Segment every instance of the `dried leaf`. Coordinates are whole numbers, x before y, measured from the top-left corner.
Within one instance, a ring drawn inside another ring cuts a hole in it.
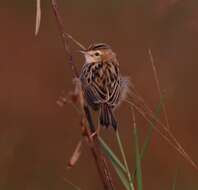
[[[35,32],[35,36],[37,36],[39,31],[41,20],[41,4],[40,0],[36,0],[36,17]]]
[[[81,154],[82,141],[80,140],[77,145],[74,152],[69,161],[68,165],[68,169],[72,168],[76,163],[78,161]]]
[[[56,102],[58,106],[62,107],[66,104],[67,100],[66,96],[60,96]]]

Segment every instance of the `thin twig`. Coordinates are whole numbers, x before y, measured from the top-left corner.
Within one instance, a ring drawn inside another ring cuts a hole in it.
[[[59,6],[58,8],[57,0],[51,0],[53,10],[56,18],[60,33],[61,37],[64,47],[65,51],[69,57],[69,63],[71,66],[74,76],[78,78],[79,75],[76,67],[73,61],[73,58],[71,50],[69,46],[68,38],[69,39],[70,39],[77,45],[82,49],[86,49],[85,48],[81,43],[76,40],[70,35],[67,33],[65,33],[64,28],[64,23],[59,11]]]
[[[51,0],[52,6],[58,22],[60,29],[64,38],[66,38],[70,39],[78,46],[82,49],[84,50],[86,49],[85,46],[83,46],[80,42],[75,39],[69,34],[64,31],[64,23],[62,18],[60,14],[57,2],[57,0]]]

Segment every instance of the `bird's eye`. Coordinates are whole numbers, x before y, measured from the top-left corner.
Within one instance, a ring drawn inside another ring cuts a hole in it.
[[[99,56],[100,55],[98,51],[97,53],[96,51],[95,56]]]

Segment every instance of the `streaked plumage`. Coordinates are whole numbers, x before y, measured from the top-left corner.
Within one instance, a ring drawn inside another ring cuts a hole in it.
[[[115,53],[111,49],[109,45],[101,43],[103,44],[94,44],[90,46],[87,50],[83,52],[85,57],[86,61],[82,68],[80,78],[81,81],[85,99],[86,99],[87,103],[92,109],[100,111],[100,122],[101,126],[107,127],[112,126],[115,130],[117,127],[117,123],[114,116],[112,111],[116,108],[124,97],[126,93],[127,87],[127,80],[120,75],[119,68],[119,64],[116,57]]]

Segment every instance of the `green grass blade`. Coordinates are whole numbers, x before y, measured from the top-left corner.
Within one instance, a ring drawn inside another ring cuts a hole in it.
[[[101,144],[101,146],[103,150],[103,151],[110,160],[111,161],[114,168],[117,174],[120,179],[120,180],[124,186],[126,190],[131,190],[129,184],[129,183],[125,175],[126,173],[127,175],[127,171],[125,167],[122,163],[117,157],[114,153],[101,137],[99,137],[99,140]]]
[[[117,140],[119,147],[120,150],[122,155],[125,167],[127,171],[127,173],[129,184],[130,190],[134,190],[133,180],[129,170],[125,154],[124,150],[120,137],[118,130],[117,129],[116,134]]]
[[[154,122],[152,122],[149,126],[148,130],[143,146],[141,150],[141,158],[142,160],[144,156],[146,151],[147,151],[149,145],[151,141],[152,133],[155,126]],[[160,101],[158,105],[157,105],[154,113],[154,117],[158,118],[162,110],[163,102],[163,98],[164,97],[160,98]]]
[[[149,125],[148,130],[146,137],[144,141],[144,143],[141,150],[140,156],[141,160],[143,159],[146,152],[147,151],[150,144],[153,131],[154,127],[155,127],[155,123],[153,122]],[[154,117],[158,118],[162,110],[163,100],[163,96],[160,100],[159,104],[157,105],[155,110]],[[135,177],[137,170],[137,168],[136,168],[133,174],[133,178]]]
[[[100,136],[99,139],[99,140],[101,144],[101,148],[102,146],[103,151],[111,161],[112,163],[116,165],[118,169],[122,171],[123,173],[127,173],[127,171],[125,167],[122,163],[110,148]]]
[[[135,149],[136,161],[137,177],[137,189],[139,190],[143,190],[142,177],[141,161],[141,157],[140,152],[139,143],[138,130],[136,126],[135,115],[135,113],[132,107],[133,119],[133,129],[134,139]]]
[[[130,190],[129,182],[128,181],[125,175],[122,170],[119,170],[121,169],[117,166],[119,165],[116,165],[113,161],[112,164],[116,172],[120,179],[120,180],[124,186],[126,190]]]

